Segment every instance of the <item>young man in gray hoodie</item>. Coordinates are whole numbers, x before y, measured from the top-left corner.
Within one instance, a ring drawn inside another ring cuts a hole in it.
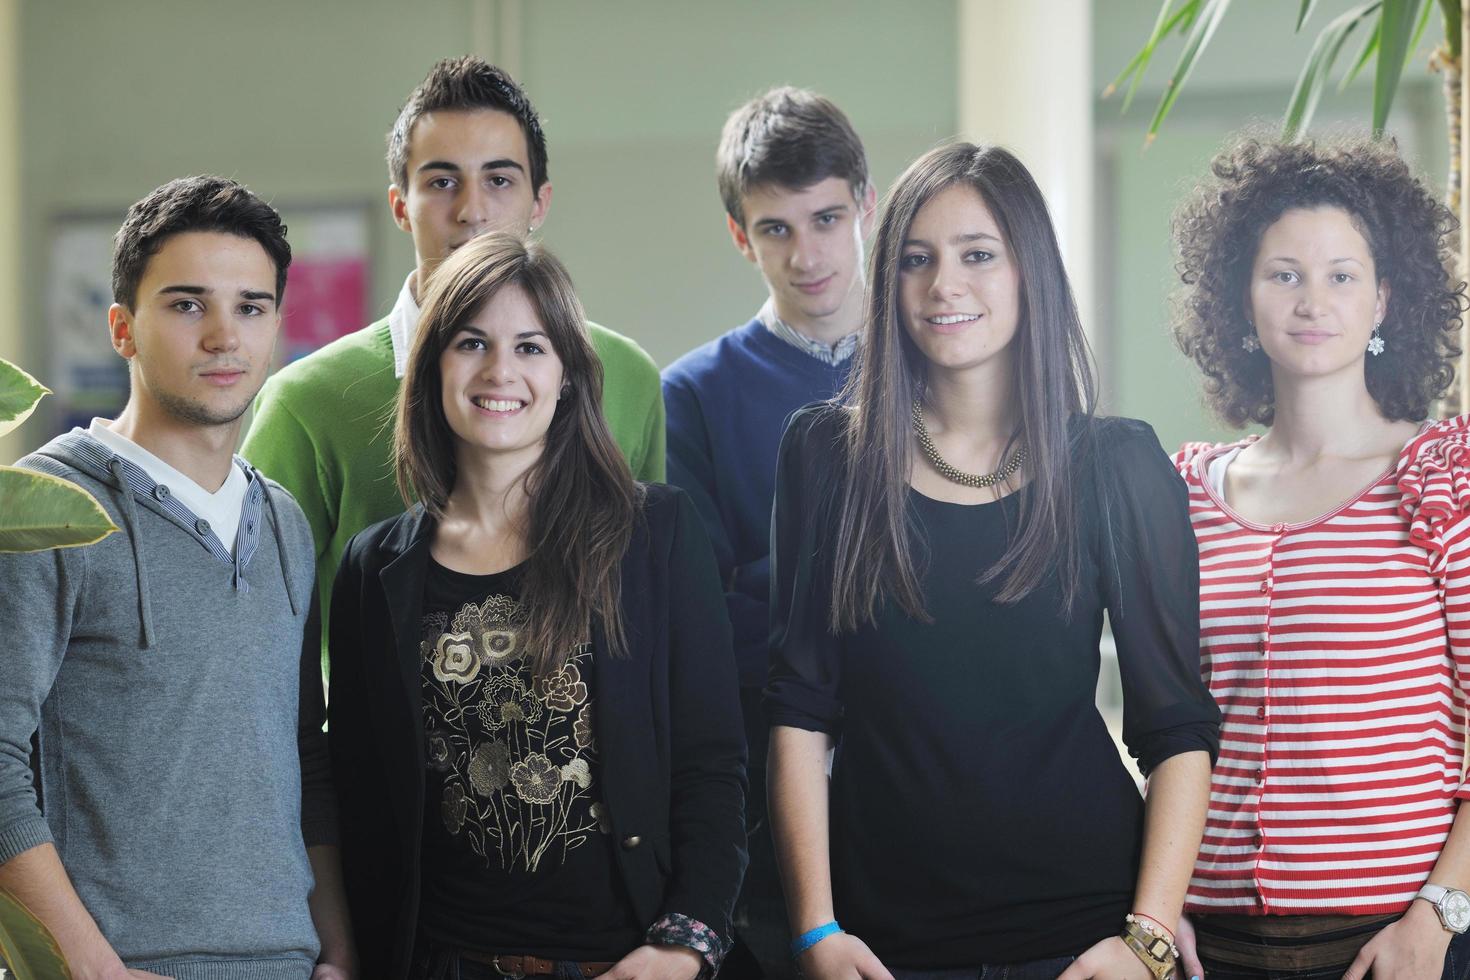
[[[131,208],[116,241],[109,327],[114,348],[130,364],[131,396],[120,417],[57,437],[19,464],[72,481],[95,495],[121,530],[90,547],[0,557],[0,861],[0,886],[17,895],[53,931],[76,978],[169,977],[186,980],[350,980],[354,969],[334,844],[336,823],[323,736],[318,645],[301,641],[314,607],[314,548],[308,523],[290,495],[233,454],[243,414],[264,380],[278,328],[290,249],[276,211],[232,180],[197,176],[167,183]]]

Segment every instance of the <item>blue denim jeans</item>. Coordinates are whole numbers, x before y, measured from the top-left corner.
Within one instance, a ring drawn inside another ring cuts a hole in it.
[[[1271,971],[1220,963],[1204,959],[1205,980],[1340,980],[1345,967],[1335,967],[1317,970],[1291,971]],[[1453,938],[1447,951],[1441,980],[1470,980],[1470,932]],[[1370,970],[1369,980],[1373,977]]]
[[[930,970],[890,969],[895,980],[1054,980],[1075,961],[1075,957],[1067,957],[1037,960],[1016,963],[985,965],[962,969]]]

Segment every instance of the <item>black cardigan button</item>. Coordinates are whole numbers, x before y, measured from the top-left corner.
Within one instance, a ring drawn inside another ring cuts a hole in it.
[[[621,842],[621,845],[624,850],[632,850],[638,847],[641,843],[641,836],[633,835],[624,838]]]

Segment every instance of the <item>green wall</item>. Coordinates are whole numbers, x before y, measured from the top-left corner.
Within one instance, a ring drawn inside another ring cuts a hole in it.
[[[393,226],[386,211],[382,137],[403,98],[435,59],[488,45],[517,52],[521,78],[546,120],[554,198],[544,237],[567,260],[591,316],[640,340],[660,364],[747,318],[764,295],[758,275],[729,245],[713,180],[713,150],[723,118],[739,102],[773,83],[816,87],[844,105],[868,145],[875,179],[882,189],[910,159],[955,131],[957,113],[956,0],[747,0],[739,4],[666,0],[521,0],[516,37],[489,38],[501,5],[492,0],[437,0],[419,5],[371,0],[258,0],[249,4],[196,0],[21,0],[21,193],[11,212],[24,240],[24,349],[0,351],[45,375],[45,296],[50,226],[59,214],[116,213],[162,181],[186,173],[221,172],[243,180],[291,214],[310,204],[358,202],[374,215],[372,314],[386,313],[413,261],[410,240]],[[1096,145],[1077,148],[1097,161],[1097,343],[1107,408],[1153,421],[1166,445],[1224,434],[1199,403],[1195,370],[1175,353],[1168,337],[1167,297],[1174,285],[1168,216],[1228,133],[1250,120],[1277,118],[1316,31],[1352,0],[1321,0],[1305,33],[1293,36],[1284,0],[1236,0],[1158,143],[1141,152],[1143,129],[1180,45],[1170,41],[1128,117],[1118,117],[1118,102],[1098,102]],[[1439,182],[1446,155],[1436,82],[1424,74],[1422,51],[1413,58],[1392,127],[1411,157]],[[1097,0],[1093,24],[1096,92],[1126,62],[1153,24],[1159,0]],[[1325,95],[1322,118],[1365,120],[1366,78],[1345,96]],[[46,438],[49,419],[43,415],[22,429],[13,445],[32,446]]]
[[[955,129],[955,0],[826,0],[690,3],[671,0],[549,0],[520,3],[519,75],[547,124],[554,198],[544,237],[566,259],[592,317],[639,340],[660,364],[750,317],[764,295],[759,277],[729,243],[713,178],[713,151],[724,116],[744,99],[776,83],[816,87],[845,107],[868,146],[875,178],[883,186],[905,163]],[[374,213],[372,313],[386,314],[413,262],[411,241],[392,224],[387,211],[383,137],[402,100],[437,58],[469,52],[498,7],[492,0],[442,0],[420,4],[371,0],[255,0],[250,4],[172,0],[122,4],[100,0],[24,0],[21,14],[22,92],[21,226],[25,242],[25,349],[4,353],[45,373],[45,291],[50,223],[61,214],[115,213],[172,176],[211,171],[235,177],[276,202],[290,224],[293,207],[360,201]],[[17,443],[31,447],[45,439],[50,419],[40,416],[20,432]],[[97,323],[97,343],[106,344],[105,323]]]

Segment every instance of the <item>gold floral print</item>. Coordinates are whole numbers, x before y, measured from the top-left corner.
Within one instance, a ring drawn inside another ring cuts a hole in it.
[[[528,803],[543,804],[551,803],[556,797],[562,781],[561,770],[545,756],[539,753],[533,753],[524,761],[515,763],[511,768],[511,779],[515,786],[517,795]]]
[[[443,798],[443,812],[446,827],[450,829],[451,833],[458,833],[465,820],[468,805],[468,801],[461,787],[453,783],[448,783],[445,787]]]
[[[471,755],[468,767],[468,776],[471,787],[478,795],[487,797],[504,788],[510,778],[511,762],[510,747],[504,742],[497,739],[478,744]]]
[[[487,685],[483,685],[483,698],[475,708],[483,724],[492,730],[498,730],[513,722],[534,723],[540,720],[542,709],[541,703],[527,687],[516,673],[496,673]]]
[[[467,634],[444,633],[440,635],[434,647],[432,667],[436,679],[464,684],[474,680],[480,670],[480,659],[473,647],[471,637]]]
[[[596,755],[593,704],[586,678],[592,652],[586,644],[571,652],[566,665],[537,681],[521,649],[522,610],[513,598],[497,595],[461,607],[452,617],[444,613],[425,615],[420,657],[429,768],[445,775],[441,812],[445,828],[487,863],[509,870],[534,871],[548,854],[560,860],[595,834],[610,834],[612,829],[606,806],[598,798],[593,761]]]
[[[585,702],[588,694],[587,688],[575,663],[568,663],[544,678],[537,681],[538,694],[545,703],[556,710],[566,712]]]
[[[573,734],[577,747],[586,749],[591,753],[595,754],[595,738],[593,724],[593,707],[592,703],[585,703],[581,709],[573,726]]]

